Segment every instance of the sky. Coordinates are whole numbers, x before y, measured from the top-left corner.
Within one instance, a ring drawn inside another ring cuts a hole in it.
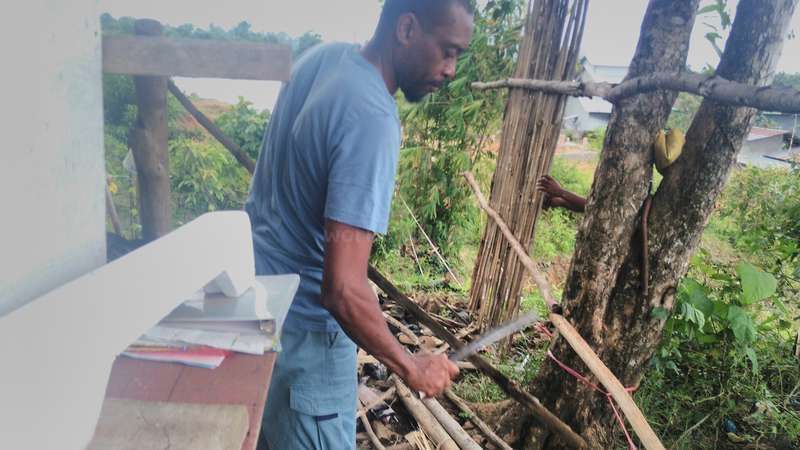
[[[309,30],[321,34],[323,41],[345,41],[362,43],[369,40],[380,11],[378,0],[123,0],[98,0],[99,13],[107,12],[116,17],[127,16],[155,19],[170,25],[190,23],[197,27],[206,28],[212,24],[228,29],[243,21],[249,22],[255,32],[283,32],[296,37]],[[627,65],[634,53],[647,0],[591,0],[581,52],[594,64]],[[185,92],[234,104],[240,95],[260,109],[273,107],[279,88],[278,82],[177,78],[176,83]],[[712,29],[704,23],[718,25],[719,20],[712,14],[706,14],[698,17],[692,37],[688,63],[693,70],[700,70],[707,64],[717,65],[718,57],[703,36]],[[786,40],[778,71],[800,72],[800,37]],[[791,29],[800,36],[800,12],[792,20]],[[735,9],[737,0],[729,0]]]

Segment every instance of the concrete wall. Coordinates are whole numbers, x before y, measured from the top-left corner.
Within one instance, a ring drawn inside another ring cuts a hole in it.
[[[5,16],[0,31],[4,59],[0,97],[3,101],[0,116],[2,151],[0,155],[0,286],[0,317],[56,287],[105,263],[104,176],[100,34],[96,0],[31,0],[15,3],[14,11]]]

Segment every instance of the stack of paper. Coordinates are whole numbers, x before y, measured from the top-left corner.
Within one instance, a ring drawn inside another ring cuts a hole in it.
[[[299,283],[299,275],[257,276],[255,285],[239,297],[234,298],[218,293],[211,294],[200,291],[180,305],[124,352],[123,355],[141,359],[176,362],[201,367],[213,368],[219,366],[227,355],[233,352],[261,355],[266,351],[278,351],[281,328]]]
[[[131,346],[122,354],[131,358],[151,361],[168,362],[175,362],[195,367],[206,368],[217,368],[231,352],[227,350],[223,350],[214,348],[201,346],[181,347],[153,345],[149,345],[145,343],[138,343]]]

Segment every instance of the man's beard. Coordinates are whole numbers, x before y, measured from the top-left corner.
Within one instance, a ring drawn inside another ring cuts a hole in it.
[[[423,87],[417,87],[414,86],[410,87],[400,87],[407,101],[411,103],[419,103],[427,96],[429,92]]]

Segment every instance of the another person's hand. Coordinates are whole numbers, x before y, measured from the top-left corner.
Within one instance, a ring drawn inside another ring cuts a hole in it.
[[[452,380],[459,372],[458,366],[452,362],[444,355],[424,354],[416,354],[412,356],[413,367],[404,378],[410,389],[423,393],[429,397],[434,397],[447,389],[450,385]]]
[[[545,194],[549,197],[555,198],[559,197],[563,197],[564,191],[560,184],[553,178],[549,175],[543,175],[537,182],[537,189]]]

